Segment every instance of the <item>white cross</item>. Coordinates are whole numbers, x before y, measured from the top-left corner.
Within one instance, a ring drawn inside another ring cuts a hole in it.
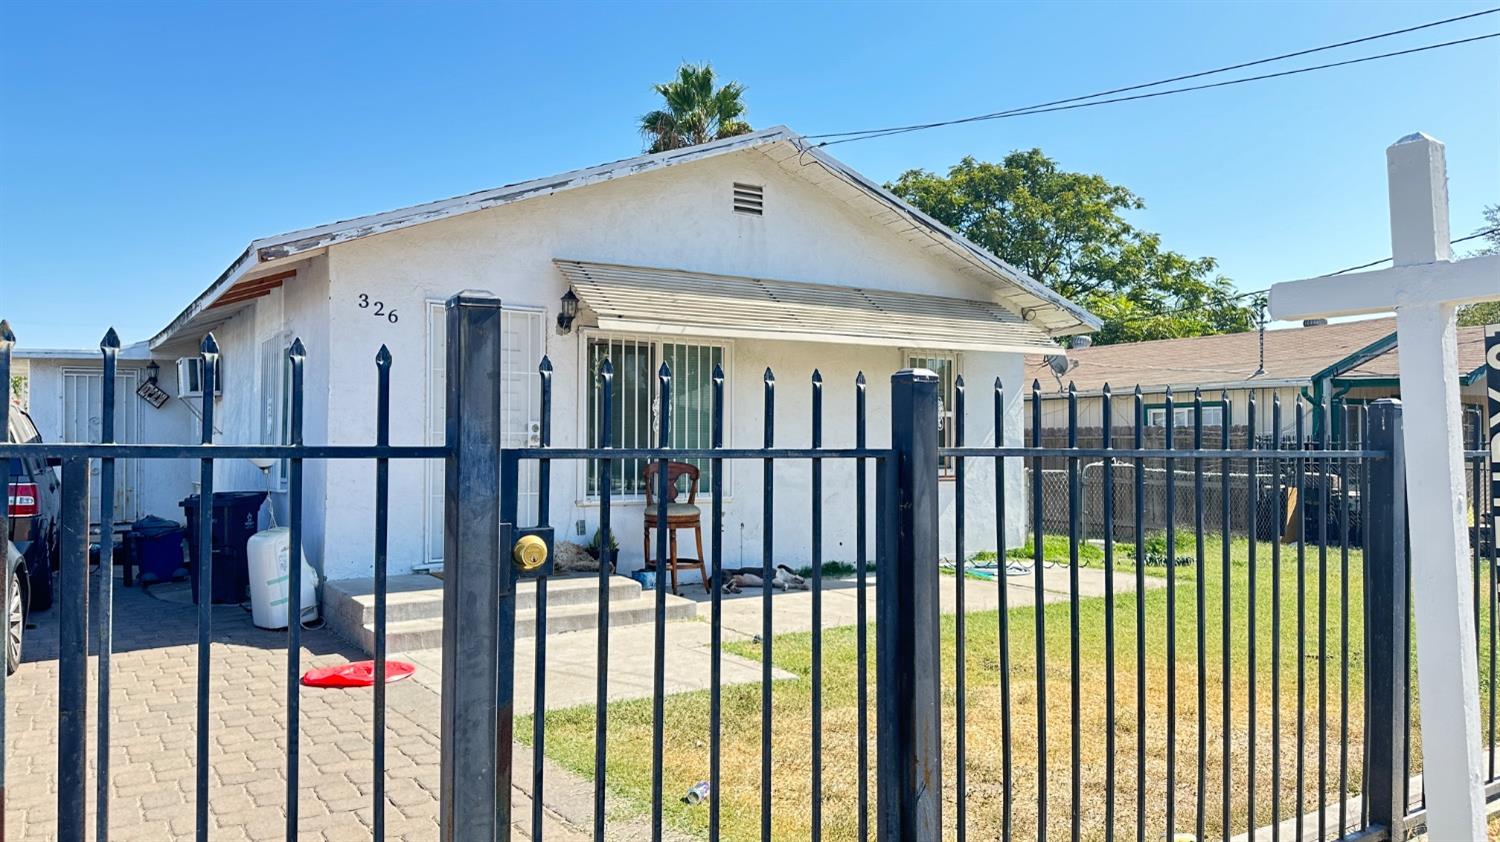
[[[1406,466],[1421,714],[1422,752],[1430,838],[1437,840],[1484,839],[1485,809],[1472,585],[1467,570],[1469,554],[1454,313],[1459,305],[1500,297],[1500,254],[1451,262],[1444,144],[1420,133],[1404,137],[1387,149],[1393,267],[1385,270],[1280,283],[1271,288],[1271,316],[1288,320],[1396,311]]]

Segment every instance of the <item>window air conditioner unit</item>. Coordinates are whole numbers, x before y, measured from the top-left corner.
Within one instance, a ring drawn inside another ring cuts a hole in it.
[[[201,357],[184,357],[177,360],[178,380],[178,391],[179,397],[202,397],[203,393],[202,385],[203,377]],[[214,383],[214,397],[222,397],[222,379]],[[222,375],[222,368],[218,373]]]

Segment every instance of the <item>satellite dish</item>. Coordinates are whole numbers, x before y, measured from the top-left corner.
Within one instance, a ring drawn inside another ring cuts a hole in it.
[[[1058,383],[1059,391],[1064,391],[1062,377],[1078,365],[1078,361],[1061,354],[1048,355],[1044,358]]]

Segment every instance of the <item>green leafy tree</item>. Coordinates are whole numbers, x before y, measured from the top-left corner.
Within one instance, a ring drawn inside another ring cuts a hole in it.
[[[716,75],[711,65],[683,63],[679,68],[676,77],[670,81],[654,85],[652,89],[664,99],[664,108],[651,111],[640,118],[640,129],[647,153],[653,153],[695,145],[747,133],[753,130],[743,117],[747,109],[743,101],[744,85],[732,81],[716,88]]]
[[[943,175],[923,170],[908,170],[887,188],[1009,263],[1100,316],[1105,324],[1094,340],[1101,344],[1244,331],[1255,327],[1255,304],[1239,295],[1230,281],[1217,273],[1217,262],[1211,257],[1192,258],[1164,248],[1158,235],[1140,230],[1126,221],[1124,213],[1145,207],[1134,193],[1097,175],[1065,171],[1038,149],[1012,152],[997,164],[966,157]]]
[[[1474,256],[1500,253],[1500,204],[1485,207],[1483,214],[1486,223],[1477,233],[1483,232],[1482,245],[1473,252]],[[1468,326],[1476,326],[1500,323],[1500,301],[1488,301],[1461,308],[1458,314],[1458,324]]]

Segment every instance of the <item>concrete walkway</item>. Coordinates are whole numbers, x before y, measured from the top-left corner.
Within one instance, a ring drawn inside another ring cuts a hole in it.
[[[131,841],[189,838],[194,830],[197,609],[182,598],[180,585],[162,586],[155,596],[115,582],[110,838]],[[210,832],[215,840],[282,839],[285,831],[286,729],[286,633],[257,629],[238,605],[214,608],[210,735]],[[317,840],[370,839],[373,787],[372,693],[369,689],[327,690],[301,688],[299,838]],[[36,615],[27,634],[25,663],[7,685],[7,785],[4,832],[14,839],[49,839],[57,837],[58,617],[56,611]],[[429,841],[438,836],[441,651],[423,650],[403,654],[419,666],[414,678],[389,686],[387,711],[386,816],[388,839]],[[547,678],[549,710],[595,702],[597,638],[592,630],[548,637]],[[707,595],[683,589],[697,601],[700,619],[667,624],[667,693],[707,688],[711,655]],[[545,838],[570,842],[590,838],[592,784],[547,762],[544,813]],[[610,637],[609,696],[612,700],[650,696],[654,631],[650,625],[615,628]],[[751,591],[723,600],[725,641],[748,640],[761,631],[761,594]],[[362,659],[360,652],[325,629],[304,631],[301,670]],[[811,592],[773,593],[773,626],[778,634],[811,629]],[[518,838],[529,838],[531,750],[517,744],[514,753],[513,815]],[[831,627],[854,623],[857,594],[852,581],[829,580],[824,595],[825,625]],[[531,712],[534,642],[523,641],[517,650],[516,710]],[[608,837],[619,841],[650,838],[643,820],[611,805]],[[992,610],[999,603],[996,583],[968,579],[966,611]],[[760,681],[760,663],[724,653],[724,680],[730,684]],[[1046,570],[1045,600],[1067,599],[1066,568]],[[92,767],[95,744],[97,675],[90,674],[89,748]],[[1031,603],[1030,579],[1009,581],[1012,604]],[[1085,595],[1102,593],[1102,572],[1080,570]],[[952,611],[955,578],[944,576],[943,605]],[[88,827],[93,831],[94,784],[88,781]],[[875,583],[868,597],[873,618]]]
[[[698,621],[667,623],[664,686],[668,695],[711,687],[711,597],[698,585],[683,586],[681,595],[698,603]],[[587,629],[547,637],[546,708],[552,710],[594,704],[597,697],[597,632]],[[608,698],[612,701],[650,697],[654,678],[654,627],[643,625],[611,629],[609,637]],[[722,596],[724,642],[755,640],[762,631],[763,606],[761,590],[754,589]],[[776,635],[812,630],[812,591],[776,591],[772,599],[772,627]],[[858,589],[854,579],[828,579],[823,583],[823,628],[854,625],[857,621]],[[534,706],[535,645],[533,640],[521,640],[516,653],[515,702],[517,713],[530,713]],[[993,611],[999,608],[999,583],[971,578],[965,582],[965,614]],[[760,682],[761,663],[726,652],[722,656],[723,683],[727,685]],[[441,685],[441,649],[406,652],[401,656],[422,666],[415,679],[437,693]],[[1043,600],[1050,604],[1070,598],[1067,567],[1044,568]],[[1032,574],[1007,577],[1008,599],[1013,608],[1035,604]],[[1103,596],[1105,580],[1103,570],[1083,567],[1079,572],[1081,597]],[[941,576],[943,613],[956,612],[956,576]],[[1116,573],[1116,593],[1134,592],[1134,574]],[[872,575],[867,592],[868,620],[873,623],[878,583]],[[1165,586],[1160,577],[1147,577],[1148,588]],[[779,669],[773,674],[779,679],[793,677]]]
[[[132,842],[193,838],[195,810],[196,668],[197,608],[176,598],[159,599],[116,580],[113,666],[110,838]],[[284,840],[286,817],[286,633],[257,629],[238,605],[214,608],[210,732],[210,836],[216,840]],[[373,779],[372,690],[300,688],[299,840],[367,840],[371,838]],[[58,611],[36,614],[26,638],[24,663],[6,684],[7,790],[2,838],[40,840],[57,839]],[[388,687],[386,754],[386,838],[430,842],[438,837],[440,699],[426,681],[407,680]],[[576,804],[592,804],[592,785],[548,763],[544,831],[546,839],[579,842],[591,838],[588,814],[579,817]],[[303,631],[302,670],[362,659],[359,652],[324,629]],[[530,749],[516,745],[512,806],[517,838],[530,838]],[[96,659],[90,659],[87,826],[91,838],[95,822]],[[609,839],[649,839],[648,827],[640,820],[610,818]]]

